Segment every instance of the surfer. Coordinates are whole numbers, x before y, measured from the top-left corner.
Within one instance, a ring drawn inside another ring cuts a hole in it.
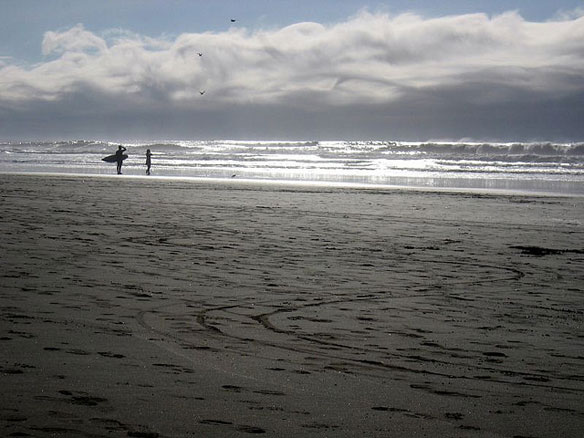
[[[150,175],[151,171],[151,154],[152,156],[150,149],[147,149],[146,154],[146,163],[145,163],[147,167],[146,172],[147,175]]]
[[[123,161],[125,157],[122,156],[125,154],[123,154],[126,150],[126,148],[120,145],[119,145],[115,155],[116,155],[117,170],[117,174],[122,174],[121,170],[122,168]]]

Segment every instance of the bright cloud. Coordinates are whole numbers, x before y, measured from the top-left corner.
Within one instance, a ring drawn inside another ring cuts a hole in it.
[[[391,101],[416,89],[502,83],[532,92],[565,93],[584,86],[584,81],[579,82],[584,72],[584,18],[558,22],[530,23],[513,13],[490,18],[481,14],[447,17],[426,20],[414,15],[387,16],[364,13],[348,21],[328,27],[315,23],[300,23],[282,29],[249,33],[244,30],[234,30],[224,33],[183,34],[171,42],[148,40],[135,35],[107,41],[78,25],[64,32],[47,32],[42,45],[43,53],[57,58],[28,69],[4,64],[1,69],[2,101],[28,101],[63,98],[68,94],[88,89],[111,96],[147,101],[153,99],[195,106],[199,90],[206,89],[216,103],[279,102],[310,94],[316,99],[333,104]]]
[[[383,105],[387,107],[414,100],[455,101],[459,104],[487,105],[522,98],[532,101],[540,96],[557,98],[584,92],[584,17],[578,16],[560,21],[533,23],[512,12],[493,17],[475,14],[426,19],[410,13],[394,16],[364,12],[344,22],[332,25],[301,23],[283,28],[251,32],[237,27],[222,33],[187,33],[172,39],[153,39],[119,31],[98,35],[87,30],[80,24],[66,31],[46,33],[41,47],[47,61],[26,68],[7,59],[0,60],[0,108],[33,108],[36,104],[82,101],[91,103],[97,112],[101,108],[140,108],[213,110],[240,105],[279,105],[295,108],[347,108],[351,106]]]
[[[90,51],[94,49],[99,52],[107,50],[107,46],[104,40],[85,30],[83,26],[80,24],[67,31],[60,33],[51,31],[46,33],[42,45],[42,51],[44,55],[48,55],[54,52],[58,52],[62,53],[69,52]]]

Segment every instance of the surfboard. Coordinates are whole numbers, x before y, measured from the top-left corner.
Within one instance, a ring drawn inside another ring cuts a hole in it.
[[[102,161],[109,162],[117,162],[117,155],[115,154],[107,156],[103,158],[102,157]],[[128,156],[127,154],[123,154],[122,157],[122,161],[128,158]]]

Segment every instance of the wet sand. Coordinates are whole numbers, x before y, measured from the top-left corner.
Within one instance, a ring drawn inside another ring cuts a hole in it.
[[[1,436],[160,437],[224,437],[258,435],[279,437],[400,437],[423,436],[476,437],[580,437],[584,426],[584,198],[394,190],[372,190],[237,183],[167,181],[158,179],[0,175],[0,212],[3,236],[0,242],[0,377],[1,381],[0,424]]]

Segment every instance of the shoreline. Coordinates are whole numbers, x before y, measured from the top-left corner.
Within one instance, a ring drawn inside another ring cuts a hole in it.
[[[0,243],[0,341],[2,345],[0,423],[7,436],[50,436],[245,437],[251,433],[277,437],[349,437],[470,436],[496,438],[503,436],[579,437],[584,426],[584,371],[582,319],[584,315],[584,197],[524,195],[481,195],[438,191],[299,188],[232,181],[202,183],[111,175],[104,178],[0,174],[0,202],[4,235]]]
[[[569,193],[530,189],[511,189],[464,187],[453,187],[414,185],[401,185],[366,183],[312,180],[262,179],[258,178],[224,177],[205,177],[170,175],[155,175],[129,174],[119,175],[112,173],[97,174],[93,173],[74,173],[23,171],[0,171],[0,175],[27,176],[58,178],[74,178],[117,179],[173,182],[189,182],[195,184],[199,183],[203,184],[236,185],[266,186],[283,187],[287,186],[296,187],[322,189],[337,189],[383,191],[412,191],[446,193],[462,193],[487,195],[516,196],[561,197],[574,197],[579,198],[584,197],[584,193]]]

